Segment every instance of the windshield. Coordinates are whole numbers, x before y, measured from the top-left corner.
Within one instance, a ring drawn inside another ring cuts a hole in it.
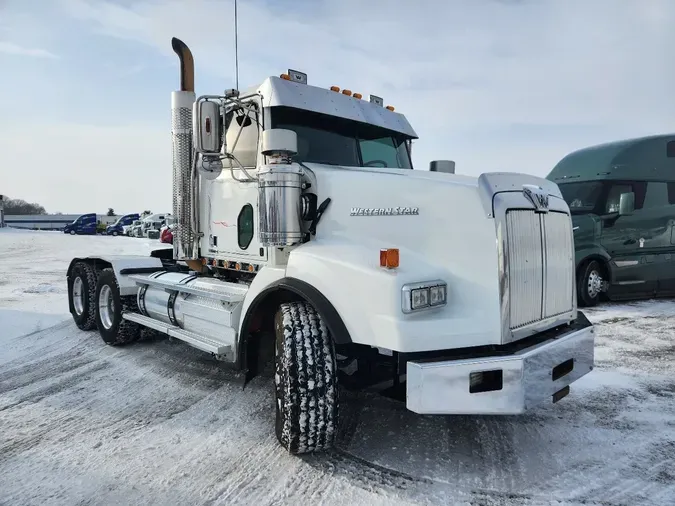
[[[408,136],[363,123],[292,108],[278,106],[271,108],[272,128],[289,129],[297,133],[298,153],[293,159],[303,162],[358,167],[374,167],[412,169],[407,143]]]
[[[600,214],[598,207],[603,188],[603,183],[598,181],[585,182],[565,183],[558,185],[565,200],[570,208],[571,214],[582,214],[593,213]]]

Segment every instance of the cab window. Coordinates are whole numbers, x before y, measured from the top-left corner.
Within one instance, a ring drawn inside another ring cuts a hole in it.
[[[605,206],[605,214],[618,213],[619,209],[620,195],[624,193],[634,192],[635,196],[635,210],[642,209],[645,199],[645,195],[646,183],[637,181],[623,181],[610,184]]]
[[[405,143],[400,141],[397,142],[393,137],[383,137],[374,139],[364,139],[360,140],[360,146],[363,166],[410,168],[408,161],[409,160],[406,148]]]

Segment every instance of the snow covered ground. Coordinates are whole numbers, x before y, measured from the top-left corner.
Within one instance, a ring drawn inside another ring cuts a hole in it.
[[[0,505],[93,504],[212,504],[336,504],[345,505],[444,504],[501,505],[675,505],[675,301],[665,301],[603,306],[586,312],[597,326],[597,369],[572,387],[572,394],[555,406],[545,406],[523,417],[422,417],[389,400],[363,395],[344,398],[344,432],[337,450],[327,455],[293,458],[278,447],[274,436],[271,380],[259,377],[243,390],[241,379],[207,356],[180,343],[157,340],[120,348],[106,347],[96,332],[79,332],[68,313],[65,271],[71,256],[101,253],[147,253],[160,244],[156,241],[115,237],[73,237],[53,232],[0,231]]]

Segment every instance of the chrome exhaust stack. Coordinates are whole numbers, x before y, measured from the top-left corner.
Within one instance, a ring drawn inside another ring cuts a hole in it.
[[[173,210],[176,226],[173,237],[174,260],[199,260],[199,227],[198,194],[199,189],[196,159],[197,154],[193,148],[193,105],[196,99],[194,87],[194,63],[192,54],[186,44],[174,37],[171,42],[174,52],[178,55],[180,62],[180,91],[173,91],[171,97],[172,116]]]

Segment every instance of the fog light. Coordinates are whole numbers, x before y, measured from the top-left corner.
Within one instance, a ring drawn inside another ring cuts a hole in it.
[[[419,309],[425,307],[429,305],[429,289],[425,288],[421,288],[412,290],[411,297],[411,306],[413,310]]]

